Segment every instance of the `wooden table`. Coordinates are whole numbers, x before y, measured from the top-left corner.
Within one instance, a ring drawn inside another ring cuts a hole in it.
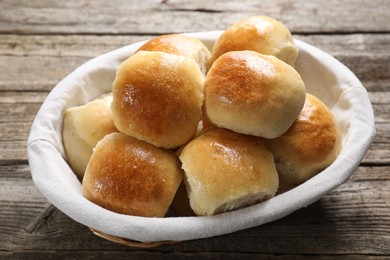
[[[325,259],[341,256],[349,259],[390,258],[390,49],[390,0],[316,1],[251,1],[247,0],[225,1],[154,1],[150,0],[136,1],[90,1],[84,0],[58,1],[0,0],[0,214],[0,258],[89,258],[133,259],[202,257],[207,258],[279,258],[317,256]],[[350,68],[360,79],[368,91],[375,111],[377,135],[360,166],[349,181],[327,195],[317,202],[286,217],[268,224],[218,237],[187,242],[145,250],[118,245],[93,235],[88,228],[72,220],[49,203],[40,193],[31,180],[26,151],[26,141],[34,116],[51,89],[65,76],[87,60],[116,48],[161,34],[225,29],[229,25],[249,16],[263,14],[277,18],[287,25],[296,37],[320,48],[334,56]]]

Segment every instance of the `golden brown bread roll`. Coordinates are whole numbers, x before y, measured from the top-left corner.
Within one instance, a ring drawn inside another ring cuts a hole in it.
[[[276,56],[276,57],[293,66],[298,55],[298,49],[295,44],[291,34],[287,27],[275,19],[265,16],[252,16],[237,23],[226,29],[216,42],[212,50],[211,63],[212,63],[223,54],[230,51],[250,50],[258,52],[263,54]]]
[[[204,78],[197,64],[191,59],[181,56],[159,52],[152,52],[140,51],[133,55],[119,66],[113,86],[113,102],[111,107],[115,124],[119,131],[159,147],[170,148],[175,148],[187,142],[196,134],[198,122],[201,118],[201,108],[203,100],[203,95],[202,91]]]
[[[210,215],[232,210],[250,205],[274,196],[278,186],[278,175],[275,166],[272,154],[266,148],[262,139],[256,137],[239,134],[222,128],[214,128],[205,132],[188,143],[181,152],[179,157],[182,163],[182,167],[185,173],[185,181],[190,202],[191,207],[197,215]]]
[[[63,125],[63,143],[68,161],[73,171],[81,178],[83,177],[87,164],[92,154],[93,147],[107,134],[117,131],[113,121],[110,107],[112,100],[112,95],[110,94],[96,99],[85,105],[70,108],[65,111]]]
[[[251,51],[234,51],[224,54],[215,61],[207,75],[204,86],[205,109],[207,116],[213,124],[225,128],[241,133],[268,138],[274,138],[279,136],[285,132],[292,124],[303,107],[305,99],[305,85],[299,74],[294,68],[273,56],[264,55]]]
[[[199,65],[202,72],[205,75],[209,67],[210,52],[204,44],[198,39],[183,35],[173,34],[166,35],[162,35],[150,40],[140,47],[138,51],[159,51],[167,53],[185,56],[192,59]]]
[[[312,95],[307,94],[305,104],[301,112],[289,130],[281,136],[275,139],[266,140],[266,144],[270,151],[273,153],[280,178],[281,186],[288,188],[301,184],[331,164],[336,158],[340,151],[342,139],[338,125],[331,112],[322,101]]]
[[[166,213],[182,180],[183,176],[178,158],[170,151],[160,148],[154,146],[121,133],[112,133],[103,138],[97,145],[89,162],[82,184],[83,195],[91,201],[103,207],[112,211],[124,214],[151,217],[163,217]]]

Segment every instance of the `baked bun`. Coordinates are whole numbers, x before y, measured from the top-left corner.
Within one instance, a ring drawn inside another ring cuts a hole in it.
[[[63,129],[63,142],[68,162],[72,169],[78,177],[82,178],[84,174],[87,164],[92,154],[93,147],[107,134],[117,131],[113,121],[110,107],[112,100],[112,95],[108,94],[98,98],[84,105],[67,109],[64,114]]]
[[[266,140],[266,144],[270,151],[273,153],[280,178],[281,186],[288,188],[301,184],[328,166],[335,160],[341,149],[341,145],[342,137],[338,125],[331,112],[324,103],[312,95],[307,94],[304,107],[292,126],[288,131],[278,138],[274,139]]]
[[[175,148],[187,142],[196,134],[197,126],[202,114],[201,109],[203,98],[202,90],[204,78],[197,64],[191,59],[181,56],[159,52],[140,51],[133,55],[119,66],[113,86],[113,102],[111,107],[115,124],[119,131],[159,147],[170,148]]]
[[[187,144],[182,151],[179,157],[182,163],[182,167],[185,172],[185,181],[190,202],[191,207],[197,215],[211,215],[251,205],[274,196],[278,187],[278,175],[275,166],[272,154],[266,149],[262,139],[256,137],[239,134],[225,129],[217,128],[213,128],[200,135]]]
[[[170,151],[160,148],[154,146],[121,133],[112,133],[103,138],[97,145],[89,162],[82,184],[82,191],[84,196],[91,201],[109,210],[119,213],[131,215],[150,217],[162,217],[166,214],[178,188],[182,180],[183,176],[178,158]]]
[[[235,51],[224,54],[215,61],[207,75],[204,87],[205,110],[210,121],[217,126],[229,129],[240,133],[269,138],[274,138],[283,134],[292,124],[303,107],[305,99],[305,85],[299,74],[294,68],[273,56],[264,55],[251,51]]]
[[[287,27],[275,19],[265,16],[253,16],[237,23],[226,29],[216,42],[212,50],[211,61],[212,63],[223,54],[232,51],[249,50],[258,52],[263,54],[276,56],[276,57],[293,66],[298,55],[298,49],[295,44],[291,34]]]
[[[183,35],[173,34],[169,34],[167,35],[162,35],[150,40],[140,47],[138,51],[159,51],[163,52],[177,55],[181,55],[192,59],[198,64],[203,74],[205,75],[209,67],[210,52],[204,44],[198,39]]]

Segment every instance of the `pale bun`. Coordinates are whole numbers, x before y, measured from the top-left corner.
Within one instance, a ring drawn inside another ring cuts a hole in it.
[[[281,186],[287,189],[300,184],[312,177],[331,164],[336,158],[340,151],[342,139],[338,125],[331,112],[324,103],[313,95],[307,94],[305,104],[300,114],[291,127],[287,132],[278,138],[274,139],[266,140],[266,145],[273,154],[280,177]]]
[[[272,18],[265,16],[252,16],[237,23],[226,29],[216,42],[212,50],[211,62],[213,62],[223,54],[230,51],[249,50],[255,51],[263,54],[276,56],[276,57],[293,66],[298,55],[298,49],[295,44],[291,34],[287,27],[280,22]]]
[[[185,173],[185,180],[191,208],[198,215],[211,215],[248,206],[272,197],[276,193],[278,186],[278,176],[272,155],[265,146],[262,139],[233,132],[226,129],[217,128],[213,128],[201,134],[186,145],[179,156]]]
[[[183,35],[175,34],[170,34],[166,35],[162,35],[150,40],[140,47],[137,51],[159,51],[163,52],[177,55],[181,55],[192,59],[198,64],[203,74],[207,74],[206,73],[209,67],[210,52],[204,44],[198,39]]]
[[[124,214],[149,217],[162,217],[166,214],[179,186],[182,181],[183,175],[180,168],[180,163],[177,157],[170,151],[160,148],[154,146],[121,133],[113,133],[108,135],[98,143],[88,164],[87,169],[82,184],[82,192],[85,197],[96,204],[102,207],[115,212]]]
[[[93,147],[106,135],[113,132],[118,131],[114,124],[110,107],[112,100],[112,95],[108,94],[98,98],[84,105],[70,108],[67,109],[64,114],[63,129],[63,142],[68,162],[74,172],[81,178],[83,177],[87,164],[92,154]]]
[[[207,75],[204,86],[205,109],[208,119],[217,126],[229,129],[240,133],[269,138],[274,138],[283,134],[292,124],[303,107],[305,99],[305,84],[297,71],[289,65],[273,56],[264,55],[251,51],[233,51],[224,54],[215,61]]]
[[[197,64],[191,59],[181,56],[159,52],[140,51],[133,55],[119,66],[113,85],[113,102],[111,107],[115,124],[119,131],[159,147],[170,148],[175,148],[189,141],[196,133],[198,124],[202,116],[201,108],[203,100],[203,86],[204,78]]]

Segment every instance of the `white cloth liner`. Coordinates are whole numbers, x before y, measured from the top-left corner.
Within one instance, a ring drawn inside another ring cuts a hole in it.
[[[300,50],[296,68],[306,83],[307,91],[323,100],[331,109],[341,126],[343,134],[343,149],[335,162],[328,168],[298,187],[262,203],[242,209],[213,216],[199,217],[182,217],[148,218],[118,214],[100,207],[84,198],[81,192],[81,184],[66,162],[61,138],[63,113],[66,108],[82,104],[92,100],[100,94],[110,92],[117,66],[138,48],[142,42],[127,46],[92,59],[77,69],[61,81],[52,91],[43,104],[34,121],[28,141],[28,153],[30,167],[34,183],[48,200],[64,213],[76,221],[107,234],[145,242],[170,240],[181,241],[216,236],[259,225],[281,218],[300,208],[304,207],[318,200],[327,193],[347,180],[358,166],[373,139],[375,131],[373,110],[366,90],[351,71],[331,56],[316,48],[296,39],[296,43]],[[210,48],[221,31],[186,34],[201,40]]]

